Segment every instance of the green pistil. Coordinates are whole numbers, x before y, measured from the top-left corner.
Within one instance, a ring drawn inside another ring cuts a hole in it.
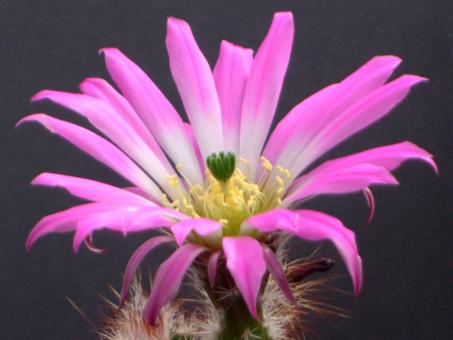
[[[235,170],[236,164],[236,159],[235,155],[231,152],[218,152],[220,154],[214,153],[209,156],[206,161],[208,167],[211,173],[216,179],[220,181],[225,182],[232,176]]]

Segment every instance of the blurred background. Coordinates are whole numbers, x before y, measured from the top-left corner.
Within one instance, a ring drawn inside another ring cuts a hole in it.
[[[96,339],[92,326],[77,313],[65,297],[75,302],[94,323],[99,322],[101,301],[98,294],[110,297],[109,284],[118,289],[125,264],[133,251],[149,234],[132,235],[126,239],[119,235],[100,232],[95,235],[96,244],[109,250],[105,256],[94,255],[83,249],[76,256],[71,249],[71,235],[51,235],[40,240],[28,254],[25,250],[25,239],[32,226],[44,215],[66,208],[78,201],[62,191],[30,187],[29,181],[44,170],[97,179],[119,185],[126,184],[109,170],[36,124],[29,124],[16,130],[14,125],[22,117],[33,112],[45,112],[86,125],[84,121],[69,111],[48,103],[29,104],[29,97],[44,88],[74,91],[84,78],[92,76],[107,77],[102,58],[97,55],[98,48],[113,46],[118,47],[147,71],[179,111],[183,110],[169,71],[165,42],[166,17],[173,16],[183,18],[190,23],[199,44],[212,66],[216,60],[221,39],[257,49],[276,10],[291,10],[295,16],[296,32],[293,53],[277,115],[281,117],[305,97],[325,86],[340,80],[375,55],[392,54],[400,56],[404,61],[396,74],[413,73],[428,77],[431,81],[415,88],[408,97],[391,115],[332,150],[321,160],[344,155],[371,147],[409,140],[433,153],[440,169],[438,176],[425,164],[410,161],[395,172],[401,186],[373,189],[378,204],[375,218],[367,229],[362,228],[368,210],[361,194],[320,198],[310,202],[309,207],[321,209],[339,217],[356,232],[364,265],[364,289],[358,299],[349,294],[334,294],[331,302],[350,311],[350,319],[328,319],[315,324],[312,339],[452,339],[453,268],[452,253],[452,211],[450,196],[452,192],[453,112],[453,40],[451,16],[453,4],[450,0],[388,0],[212,1],[114,1],[110,0],[60,1],[0,0],[0,186],[1,194],[0,231],[0,339]],[[153,272],[168,253],[163,250],[147,258],[144,270]],[[350,278],[343,274],[333,286],[351,293]],[[294,244],[300,257],[313,251],[313,245],[298,241]],[[335,249],[328,243],[319,250],[322,255],[337,257]],[[334,273],[347,273],[340,260]]]

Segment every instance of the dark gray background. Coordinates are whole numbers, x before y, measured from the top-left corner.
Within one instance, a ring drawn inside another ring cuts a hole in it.
[[[166,16],[176,16],[189,20],[200,46],[213,65],[221,38],[256,49],[268,28],[273,12],[277,10],[292,10],[295,16],[296,34],[292,59],[278,110],[279,118],[303,98],[325,85],[339,80],[376,54],[395,54],[403,57],[404,63],[398,72],[416,73],[430,78],[432,82],[419,86],[391,115],[332,151],[325,158],[342,155],[370,147],[406,140],[413,141],[434,154],[440,168],[438,178],[425,164],[410,162],[395,172],[402,184],[398,188],[376,188],[377,214],[368,231],[360,228],[366,214],[364,201],[360,194],[319,199],[309,205],[333,213],[355,228],[364,263],[364,289],[359,298],[343,297],[336,301],[351,311],[353,319],[324,321],[318,329],[319,339],[451,339],[452,268],[451,181],[453,86],[451,1],[406,0],[376,1],[305,0],[297,1],[60,1],[0,0],[0,7],[0,152],[1,227],[0,268],[0,339],[94,339],[90,326],[71,307],[64,297],[69,295],[92,319],[97,320],[98,293],[108,295],[107,283],[119,288],[120,276],[129,255],[148,235],[134,235],[125,240],[117,235],[101,233],[95,237],[99,244],[108,248],[108,256],[95,256],[84,250],[77,256],[72,253],[70,235],[53,235],[39,241],[29,254],[24,251],[25,237],[35,222],[42,216],[73,205],[77,201],[61,191],[29,187],[29,181],[42,171],[54,171],[123,184],[122,180],[104,167],[35,124],[14,130],[14,123],[28,113],[43,111],[74,120],[74,115],[56,106],[45,103],[29,105],[29,97],[42,88],[76,90],[77,84],[88,76],[105,76],[103,61],[96,55],[99,47],[118,46],[145,69],[180,110],[181,104],[170,76],[164,42]],[[148,268],[152,271],[164,255],[164,251],[147,260]],[[336,283],[339,288],[351,291],[350,281],[345,277]],[[297,242],[301,255],[312,249],[305,243]],[[336,254],[331,245],[322,248],[323,254]],[[335,270],[344,274],[344,266],[340,263]]]

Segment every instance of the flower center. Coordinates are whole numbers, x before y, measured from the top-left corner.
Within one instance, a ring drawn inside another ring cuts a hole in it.
[[[223,235],[239,235],[241,223],[250,216],[257,214],[276,207],[280,204],[291,175],[287,169],[277,166],[273,169],[272,164],[263,157],[261,159],[263,170],[259,180],[255,183],[249,180],[242,170],[236,167],[235,155],[231,153],[220,153],[211,155],[207,159],[207,166],[204,186],[198,184],[183,186],[178,177],[174,176],[169,177],[170,184],[179,190],[179,197],[170,202],[164,194],[163,201],[165,205],[194,217],[204,217],[221,222],[224,226]],[[266,183],[272,176],[275,184],[264,189]],[[248,171],[248,161],[241,159],[245,169]]]

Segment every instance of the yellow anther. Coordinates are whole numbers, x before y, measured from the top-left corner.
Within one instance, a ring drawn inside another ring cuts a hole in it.
[[[179,186],[180,185],[180,181],[178,176],[176,175],[169,175],[171,176],[167,176],[167,181],[169,182],[170,186],[174,187],[175,188]]]
[[[262,165],[266,170],[270,172],[270,170],[271,172],[273,167],[272,164],[266,157],[262,156],[260,158]]]
[[[188,189],[184,186],[178,176],[169,176],[168,180],[171,185],[176,188],[178,193],[176,199],[170,203],[166,195],[161,196],[164,206],[171,207],[193,217],[205,217],[222,223],[224,235],[237,235],[242,222],[251,216],[280,205],[291,176],[289,169],[275,164],[277,172],[272,187],[266,188],[265,184],[273,173],[274,167],[266,157],[260,157],[264,169],[262,178],[255,183],[250,181],[250,163],[241,157],[240,161],[246,171],[236,168],[227,182],[218,180],[211,174],[209,169],[206,170],[205,184],[192,185],[185,179]],[[179,170],[181,166],[179,164],[175,167]]]
[[[169,200],[168,199],[167,195],[164,192],[161,197],[161,201],[163,205],[169,207],[167,206],[171,206],[171,204]]]
[[[276,167],[279,172],[287,177],[287,179],[290,179],[292,177],[291,173],[289,169],[281,166],[279,165],[276,166]]]
[[[197,184],[195,185],[190,188],[190,192],[193,194],[197,194],[197,193],[199,194],[203,192],[203,189],[201,185],[199,184]]]

